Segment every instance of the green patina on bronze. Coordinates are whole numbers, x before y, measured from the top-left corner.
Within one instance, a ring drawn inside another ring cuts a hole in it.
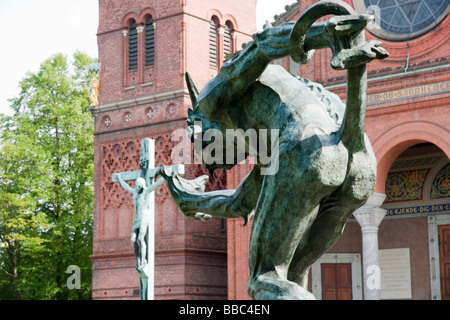
[[[319,2],[304,12],[295,23],[286,23],[255,35],[253,41],[223,65],[217,76],[198,92],[189,76],[186,76],[194,109],[189,111],[188,124],[195,133],[194,122],[201,121],[203,129],[215,128],[223,132],[227,129],[279,129],[279,150],[269,150],[277,155],[277,173],[261,175],[261,171],[275,165],[272,161],[267,167],[257,162],[250,173],[235,190],[204,192],[193,182],[161,170],[175,202],[186,216],[204,219],[214,216],[224,218],[243,217],[246,223],[254,213],[249,256],[250,275],[248,285],[249,295],[254,299],[315,299],[307,289],[307,276],[311,265],[334,244],[341,234],[348,217],[359,207],[363,205],[374,190],[376,178],[376,161],[371,145],[364,131],[367,83],[366,63],[374,59],[382,59],[389,56],[377,41],[365,41],[364,28],[371,19],[366,15],[359,15],[345,2],[328,0]],[[291,75],[281,67],[270,64],[273,60],[288,56],[298,63],[307,63],[316,49],[330,48],[333,54],[331,68],[348,71],[348,88],[346,105],[335,95],[325,90],[321,85]],[[207,169],[230,168],[234,165],[204,164]],[[336,16],[325,22],[316,22],[319,18],[332,14]]]

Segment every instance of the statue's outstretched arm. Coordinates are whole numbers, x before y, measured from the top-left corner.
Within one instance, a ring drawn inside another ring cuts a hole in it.
[[[253,213],[258,198],[264,176],[259,173],[259,168],[255,168],[241,183],[236,190],[226,190],[207,192],[203,192],[208,176],[203,176],[194,180],[187,180],[180,177],[176,174],[166,173],[163,166],[161,171],[174,200],[178,206],[186,216],[203,220],[212,216],[223,218],[235,218],[242,217],[246,224]]]
[[[150,193],[157,189],[159,186],[165,182],[164,178],[159,178],[158,180],[145,189],[146,194],[147,193]]]
[[[129,184],[125,182],[119,173],[114,174],[116,175],[119,182],[123,188],[127,191],[131,193],[133,193],[135,189],[133,189],[133,188],[129,186]]]
[[[268,28],[254,35],[254,41],[250,42],[243,50],[239,52],[230,60],[225,63],[220,70],[215,80],[226,84],[218,87],[215,83],[211,83],[211,89],[206,88],[201,94],[200,101],[203,95],[207,95],[216,87],[227,92],[221,91],[220,96],[224,99],[231,97],[235,94],[245,91],[264,71],[268,64],[272,61],[290,55],[289,49],[290,38],[295,22],[288,22],[272,28]],[[330,38],[327,27],[327,22],[317,22],[312,25],[306,35],[305,46],[308,50],[328,47]]]
[[[219,122],[222,121],[216,112],[217,108],[227,108],[227,106],[233,105],[233,100],[237,97],[241,96],[261,75],[268,65],[272,61],[292,54],[291,39],[296,22],[288,22],[272,28],[268,28],[261,32],[254,35],[254,41],[250,42],[243,50],[239,52],[230,60],[224,63],[216,77],[210,80],[201,91],[197,100],[201,110],[204,115],[208,120]],[[301,36],[304,41],[304,49],[312,53],[315,49],[319,49],[332,46],[335,34],[332,23],[327,21],[313,23],[305,32],[300,35],[296,32],[296,36]]]

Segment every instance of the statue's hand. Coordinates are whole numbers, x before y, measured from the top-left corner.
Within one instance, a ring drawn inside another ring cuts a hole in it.
[[[332,68],[338,70],[349,69],[364,64],[368,63],[375,59],[383,59],[389,56],[389,54],[384,48],[380,47],[381,43],[382,42],[374,40],[370,40],[365,43],[359,46],[349,49],[343,49],[333,56],[331,63]]]
[[[212,217],[211,215],[202,213],[201,212],[197,212],[194,217],[194,219],[202,221],[205,221],[211,219]]]
[[[168,188],[175,202],[185,216],[194,218],[195,219],[203,221],[211,218],[212,216],[207,214],[201,213],[197,205],[197,203],[201,201],[205,185],[209,178],[205,175],[192,180],[187,180],[180,177],[175,173],[174,173],[162,164],[160,170],[160,174],[165,180]]]
[[[388,55],[387,51],[380,47],[381,42],[375,41],[365,42],[364,29],[374,16],[366,15],[337,15],[325,22],[316,23],[312,24],[312,19],[317,19],[319,13],[323,16],[324,12],[317,12],[310,17],[307,15],[303,19],[299,18],[296,23],[292,31],[290,42],[290,54],[293,60],[303,64],[308,62],[313,56],[315,49],[330,48],[333,54],[331,65],[333,69],[340,70],[352,68],[369,62],[375,59],[385,59]],[[316,6],[317,11],[320,6]]]
[[[344,38],[353,37],[360,33],[373,19],[373,16],[362,14],[360,15],[347,15],[335,16],[326,22],[326,29],[329,35],[330,35],[334,38]]]
[[[371,62],[374,59],[383,59],[389,56],[388,52],[384,48],[380,47],[381,43],[380,41],[371,40],[364,42],[363,30],[374,17],[367,15],[345,15],[343,16],[335,16],[328,21],[326,28],[331,49],[333,53],[333,57],[331,63],[332,68],[338,70],[348,69]]]
[[[119,182],[120,173],[113,173],[112,176],[112,181],[115,182]]]

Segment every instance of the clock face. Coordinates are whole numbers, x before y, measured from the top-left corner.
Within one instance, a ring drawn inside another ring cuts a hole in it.
[[[403,41],[416,38],[428,32],[443,20],[450,11],[450,0],[353,0],[355,8],[359,13],[368,13],[375,16],[375,20],[368,29],[372,33],[380,38],[393,41]]]

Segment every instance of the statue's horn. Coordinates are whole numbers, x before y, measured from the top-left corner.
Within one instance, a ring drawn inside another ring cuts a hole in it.
[[[185,77],[191,100],[193,108],[195,109],[197,105],[199,92],[198,91],[189,73],[187,72],[186,71]]]

